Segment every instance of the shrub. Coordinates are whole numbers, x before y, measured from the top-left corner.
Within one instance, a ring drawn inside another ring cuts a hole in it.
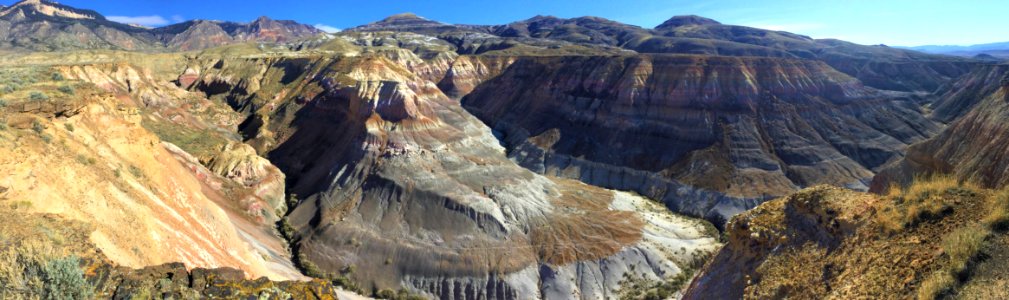
[[[53,73],[52,76],[52,80],[55,81],[61,81],[65,80],[65,77],[60,73]]]
[[[33,120],[32,125],[32,130],[38,134],[42,134],[44,132],[45,128],[45,126],[38,120]]]
[[[11,247],[0,252],[0,288],[3,292],[4,297],[35,299],[89,299],[94,297],[94,288],[85,280],[84,275],[80,267],[80,260],[76,256],[58,257],[57,252],[50,244],[46,243],[27,241]]]
[[[34,91],[30,93],[30,100],[37,101],[41,101],[48,100],[49,98],[46,94],[36,91]]]
[[[83,165],[92,165],[96,163],[96,162],[95,158],[84,156],[86,155],[78,154],[76,158],[77,162]]]
[[[297,194],[292,193],[289,196],[286,203],[287,209],[288,211],[292,211],[299,202]]]
[[[44,276],[47,299],[66,299],[70,300],[75,299],[88,299],[93,298],[94,288],[86,281],[80,268],[80,264],[79,259],[75,256],[71,256],[49,261],[45,266]]]
[[[307,258],[304,254],[299,252],[297,256],[297,262],[300,266],[303,272],[307,275],[311,277],[320,278],[326,278],[326,275],[319,267],[309,260]]]
[[[145,177],[145,175],[141,169],[135,166],[132,166],[132,164],[129,168],[130,173],[135,177],[137,178],[141,178]]]
[[[75,127],[71,124],[69,123],[65,123],[64,126],[66,130],[70,132],[74,132],[75,131]]]
[[[61,92],[65,94],[71,95],[75,94],[75,90],[73,87],[66,85],[62,86],[61,86],[57,89]]]
[[[280,233],[284,236],[283,237],[290,241],[290,240],[294,239],[295,231],[295,229],[290,224],[288,218],[284,217],[279,221],[279,225],[278,225]]]
[[[7,101],[4,99],[0,99],[0,108],[8,106],[7,105]]]

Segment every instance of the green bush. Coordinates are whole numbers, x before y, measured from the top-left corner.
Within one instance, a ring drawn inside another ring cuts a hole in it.
[[[0,296],[4,299],[12,298],[17,299],[94,299],[94,288],[85,280],[83,272],[80,267],[80,259],[75,256],[61,257],[49,242],[42,242],[29,240],[0,251]]]
[[[57,81],[61,81],[65,80],[65,78],[62,74],[58,73],[53,73],[52,76],[52,80]]]
[[[309,260],[307,258],[304,254],[299,252],[296,257],[297,261],[296,262],[301,268],[305,275],[312,277],[319,278],[326,278],[326,275],[319,267]]]
[[[279,230],[283,237],[289,241],[294,239],[296,231],[293,227],[289,222],[288,218],[284,217],[279,221]]]
[[[34,120],[32,123],[32,130],[38,134],[42,134],[44,132],[45,128],[45,126],[38,120]]]
[[[67,300],[78,299],[91,299],[94,295],[94,289],[85,279],[81,269],[79,259],[75,256],[64,257],[66,258],[55,259],[50,261],[46,264],[44,274],[45,287],[47,299]]]
[[[91,157],[88,157],[82,154],[78,154],[76,158],[77,162],[83,165],[92,165],[96,163],[96,159]]]
[[[36,101],[41,101],[48,100],[49,98],[47,95],[41,92],[35,91],[34,91],[30,93],[30,99]]]
[[[61,86],[57,89],[61,92],[65,94],[71,95],[75,94],[75,90],[73,87],[66,85],[62,86]]]
[[[136,178],[144,178],[145,176],[144,172],[139,168],[131,165],[129,168],[130,173]]]
[[[75,131],[75,127],[71,124],[66,122],[64,126],[66,130],[70,132],[74,132]]]

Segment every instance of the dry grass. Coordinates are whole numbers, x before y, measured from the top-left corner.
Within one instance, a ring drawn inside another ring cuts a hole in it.
[[[979,253],[983,245],[984,241],[990,233],[988,229],[982,227],[977,225],[970,225],[956,230],[945,236],[942,242],[942,248],[944,252],[950,259],[947,269],[952,274],[959,274],[965,271]]]
[[[943,238],[941,246],[945,256],[949,259],[941,267],[930,275],[921,285],[918,291],[918,299],[934,299],[950,291],[961,283],[960,279],[971,272],[971,268],[975,263],[983,248],[987,239],[995,232],[1005,231],[1009,226],[1009,188],[987,196],[986,210],[988,214],[981,220],[980,225],[976,223],[959,228],[949,233]]]
[[[949,288],[956,284],[956,279],[949,273],[943,270],[941,270],[931,274],[928,278],[923,281],[918,291],[917,295],[918,299],[934,299],[949,290]]]
[[[923,282],[918,290],[918,299],[935,299],[950,291],[960,283],[959,279],[969,272],[969,268],[975,263],[984,245],[985,241],[992,232],[985,226],[975,224],[959,228],[944,236],[941,246],[948,260],[935,271]]]
[[[816,282],[822,278],[827,250],[812,243],[806,243],[801,246],[784,251],[782,254],[769,257],[766,262],[757,268],[757,273],[769,280],[758,280],[758,284],[745,287],[745,298],[752,299],[778,299],[783,298],[782,291],[802,291],[796,293],[797,298],[825,298],[829,293],[825,286]]]
[[[928,178],[917,178],[913,184],[903,189],[896,185],[891,185],[887,193],[882,197],[888,200],[877,215],[877,221],[887,232],[896,233],[921,222],[941,217],[951,212],[953,208],[952,204],[947,202],[951,198],[944,195],[951,194],[977,194],[982,188],[969,181],[960,180],[948,175],[938,175]]]
[[[80,224],[68,223],[60,220],[33,214],[13,213],[3,208],[0,212],[0,216],[10,219],[17,217],[18,222],[0,223],[0,299],[90,299],[94,293],[94,288],[85,281],[84,274],[77,254],[82,253],[81,244],[86,237],[86,232]]]
[[[1005,288],[1009,286],[1009,279],[996,279],[994,280],[990,280],[976,284],[966,288],[970,291],[962,291],[960,295],[960,299],[996,300],[1009,299],[1009,289]]]
[[[988,215],[983,220],[984,224],[994,231],[1003,232],[1009,229],[1009,189],[1005,189],[990,197],[990,206]]]
[[[638,242],[642,237],[643,220],[631,212],[610,210],[609,206],[613,199],[613,192],[564,179],[555,179],[561,189],[562,196],[555,200],[553,204],[565,213],[555,213],[542,223],[534,225],[529,236],[541,261],[558,265],[563,265],[577,261],[601,259],[615,254],[628,245]]]
[[[3,290],[2,298],[15,297],[19,295],[26,295],[37,294],[44,289],[44,283],[41,276],[33,275],[41,273],[41,267],[51,260],[59,256],[53,248],[51,244],[30,240],[17,246],[8,248],[0,251],[0,290]]]

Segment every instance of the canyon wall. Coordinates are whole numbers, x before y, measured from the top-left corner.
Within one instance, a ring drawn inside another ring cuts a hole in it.
[[[937,133],[940,126],[924,117],[915,94],[883,91],[865,87],[859,81],[820,62],[807,60],[679,55],[639,55],[635,56],[520,58],[498,76],[484,82],[462,100],[463,106],[494,129],[509,150],[510,158],[539,173],[576,179],[602,187],[635,191],[654,199],[662,199],[672,210],[721,222],[763,200],[783,195],[802,187],[824,183],[865,190],[875,171],[886,163],[901,158],[905,147]]]

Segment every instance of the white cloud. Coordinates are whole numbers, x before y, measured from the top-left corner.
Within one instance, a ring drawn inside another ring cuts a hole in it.
[[[325,32],[330,33],[334,33],[339,32],[342,30],[341,29],[334,27],[322,24],[315,24],[314,27]]]
[[[161,16],[157,15],[150,16],[111,16],[105,17],[110,20],[121,23],[129,24],[133,24],[145,26],[161,26],[169,24],[169,20],[168,20]],[[173,21],[174,21],[177,16],[173,16]]]
[[[186,21],[186,20],[183,16],[179,15],[174,15],[170,18],[173,23],[180,23]]]

